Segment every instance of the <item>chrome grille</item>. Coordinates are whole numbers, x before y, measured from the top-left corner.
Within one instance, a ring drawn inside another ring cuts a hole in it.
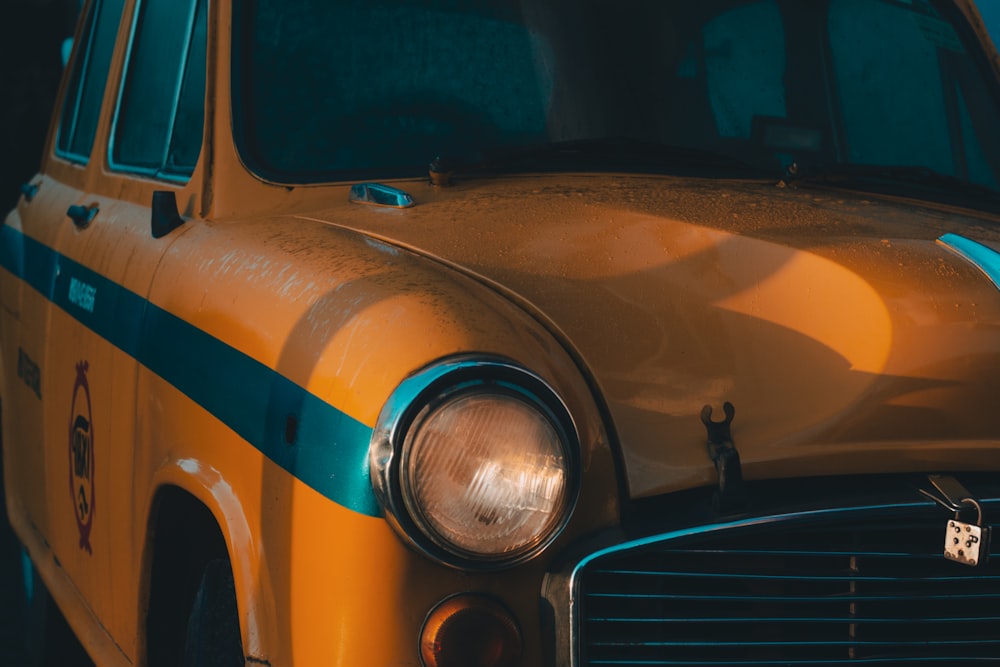
[[[683,532],[669,539],[653,539],[586,559],[576,574],[578,663],[584,665],[904,665],[927,664],[958,665],[1000,662],[1000,556],[993,555],[988,565],[975,568],[945,560],[942,551],[947,514],[922,507],[879,517],[875,512],[823,513],[807,521],[777,518]]]

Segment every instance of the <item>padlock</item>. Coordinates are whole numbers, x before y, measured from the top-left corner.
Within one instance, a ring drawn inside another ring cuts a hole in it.
[[[984,564],[988,555],[989,543],[989,527],[983,527],[983,514],[981,506],[977,501],[971,498],[964,498],[961,502],[976,509],[977,513],[976,524],[971,524],[959,520],[959,512],[956,512],[954,519],[948,521],[946,531],[944,546],[944,556],[949,559],[961,563],[973,566]]]

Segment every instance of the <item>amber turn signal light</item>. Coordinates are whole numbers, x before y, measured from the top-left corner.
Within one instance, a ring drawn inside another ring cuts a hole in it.
[[[444,600],[433,609],[425,621],[421,635],[421,654],[424,667],[514,667],[518,664],[522,650],[522,641],[519,629],[511,613],[499,602],[489,597],[473,594],[462,594]]]

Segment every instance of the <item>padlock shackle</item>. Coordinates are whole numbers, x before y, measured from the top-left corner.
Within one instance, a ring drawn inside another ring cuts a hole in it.
[[[983,517],[983,512],[982,507],[978,501],[970,497],[966,498],[962,498],[960,502],[964,504],[972,505],[976,509],[977,513],[977,517],[976,524],[978,527],[982,527]],[[957,519],[958,512],[956,512],[956,517]]]

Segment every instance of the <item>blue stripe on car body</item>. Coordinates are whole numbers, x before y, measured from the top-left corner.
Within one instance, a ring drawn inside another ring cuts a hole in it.
[[[126,353],[221,421],[276,464],[327,498],[355,512],[374,517],[383,515],[369,482],[368,455],[372,429],[339,410],[267,366],[133,292],[5,224],[0,229],[0,265],[106,341]],[[285,442],[286,420],[291,416],[297,423],[294,445]]]

